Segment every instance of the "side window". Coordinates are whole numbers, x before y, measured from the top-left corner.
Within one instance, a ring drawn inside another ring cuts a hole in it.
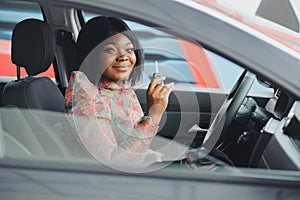
[[[11,44],[12,32],[15,25],[19,22],[25,19],[29,18],[33,18],[43,20],[42,12],[38,4],[25,2],[7,2],[3,1],[5,2],[0,2],[1,6],[0,13],[0,77],[16,77],[16,67],[11,61]],[[51,78],[55,78],[53,66],[51,65],[49,69],[45,72],[38,75],[43,75],[47,76]],[[21,76],[25,76],[26,74],[25,70],[21,67]]]
[[[159,69],[161,73],[167,77],[166,82],[175,82],[177,88],[183,87],[187,85],[199,88],[206,88],[226,90],[230,90],[244,69],[234,63],[191,42],[177,37],[169,33],[170,31],[159,28],[147,26],[133,21],[124,20],[135,33],[142,45],[145,55],[145,63],[142,82],[145,85],[149,83],[155,70],[155,62],[159,62]],[[253,91],[273,91],[262,86],[256,82],[253,87]],[[89,13],[85,12],[85,20],[87,21],[93,17],[97,16],[98,14]]]

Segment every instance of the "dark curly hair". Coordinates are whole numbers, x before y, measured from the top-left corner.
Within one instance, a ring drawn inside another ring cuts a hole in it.
[[[116,34],[121,33],[128,37],[132,43],[134,47],[134,52],[136,56],[136,63],[132,72],[129,77],[128,81],[130,81],[132,86],[141,79],[142,72],[144,65],[144,53],[139,42],[137,38],[132,31],[125,22],[118,18],[112,17],[103,16],[99,16],[91,19],[83,26],[78,35],[76,51],[75,55],[76,62],[76,66],[75,70],[79,70],[85,73],[92,83],[97,84],[101,77],[96,77],[100,75],[94,70],[99,68],[99,63],[97,59],[99,56],[99,50],[101,43],[110,37]]]

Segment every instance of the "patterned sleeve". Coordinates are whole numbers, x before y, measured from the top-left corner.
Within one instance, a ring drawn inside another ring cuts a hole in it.
[[[137,153],[145,153],[150,147],[150,145],[159,128],[158,124],[154,123],[151,118],[152,117],[146,116],[144,116],[144,115],[139,102],[136,95],[132,89],[127,92],[131,93],[130,97],[128,104],[132,105],[132,109],[136,114],[136,118],[132,119],[133,123],[125,123],[128,121],[124,120],[120,120],[116,122],[118,123],[119,129],[126,131],[126,137],[120,142],[119,146],[126,150],[130,152]],[[131,127],[127,124],[132,124],[133,127]]]

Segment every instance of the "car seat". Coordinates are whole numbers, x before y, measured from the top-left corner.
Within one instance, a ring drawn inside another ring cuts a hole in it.
[[[56,44],[55,43],[55,38],[49,24],[43,21],[36,19],[26,19],[17,24],[13,30],[12,41],[12,49],[11,51],[12,61],[17,67],[17,79],[6,84],[3,90],[3,105],[14,105],[21,108],[29,108],[46,110],[64,112],[64,97],[63,95],[57,86],[50,78],[42,76],[35,76],[42,72],[46,71],[54,60]],[[24,67],[28,75],[25,79],[20,77],[20,68]]]
[[[6,145],[0,145],[0,149],[4,148],[7,156],[25,156],[70,158],[74,157],[89,158],[88,154],[82,146],[76,132],[72,128],[64,111],[64,96],[54,82],[49,77],[35,76],[40,73],[46,71],[54,60],[56,46],[55,45],[55,38],[49,24],[43,21],[35,19],[26,19],[17,24],[13,30],[12,41],[12,61],[17,67],[17,80],[7,83],[4,88],[3,95],[3,102],[5,106],[1,110],[1,129],[0,133]],[[29,76],[22,78],[20,77],[20,67],[24,67]]]

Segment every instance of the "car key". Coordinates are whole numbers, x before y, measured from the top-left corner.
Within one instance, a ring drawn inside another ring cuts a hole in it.
[[[158,78],[165,77],[163,75],[159,73],[159,67],[157,59],[155,62],[155,72],[153,74],[153,80],[154,78]],[[163,84],[163,80],[162,82],[159,83],[162,84]]]

